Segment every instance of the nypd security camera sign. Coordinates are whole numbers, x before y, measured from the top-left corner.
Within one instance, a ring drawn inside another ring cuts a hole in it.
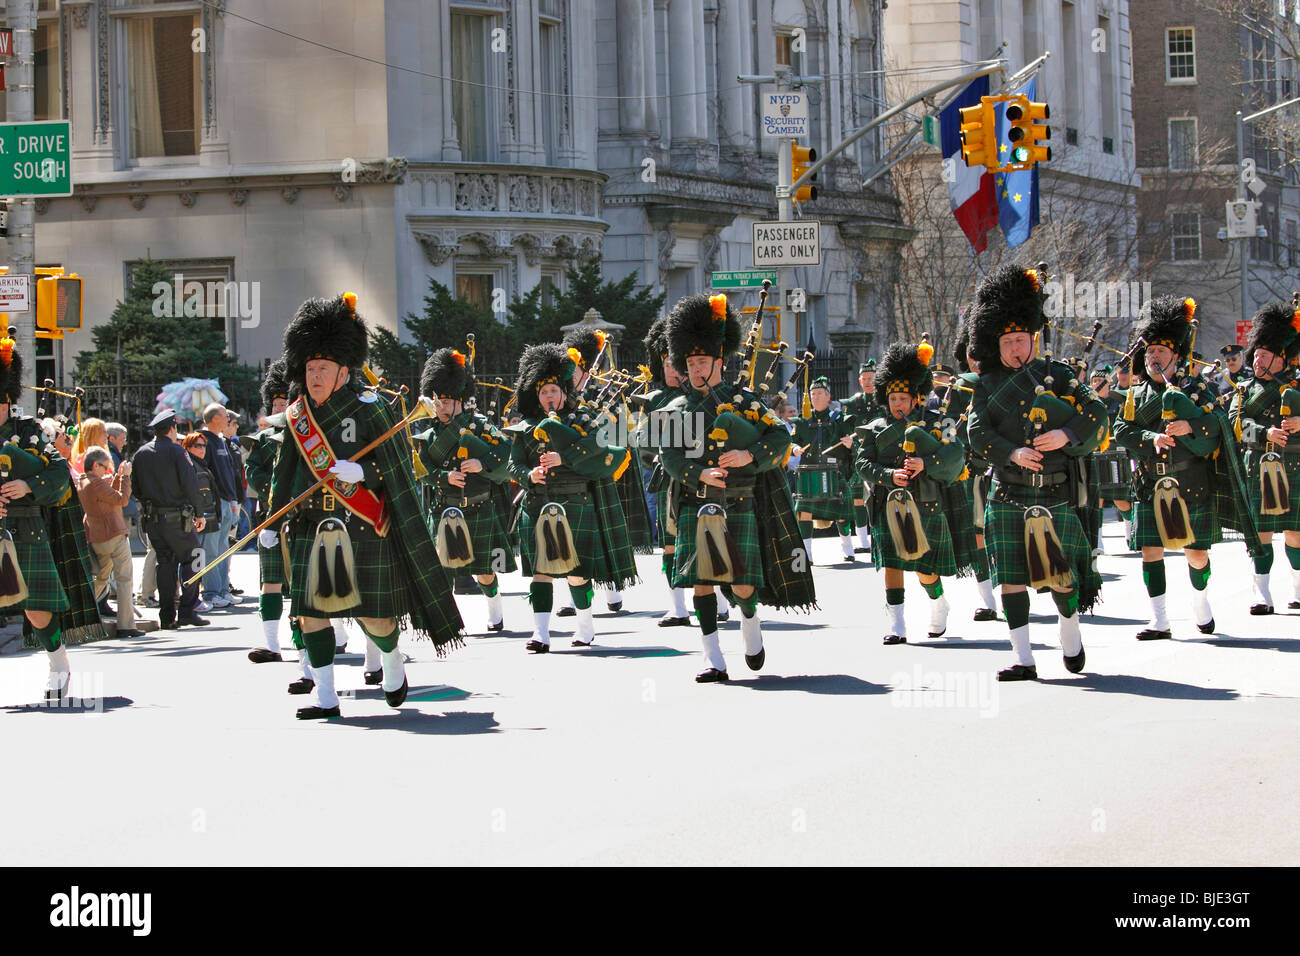
[[[804,138],[808,133],[808,112],[807,99],[803,93],[794,91],[776,91],[763,93],[762,135],[766,138],[779,138],[783,137]]]

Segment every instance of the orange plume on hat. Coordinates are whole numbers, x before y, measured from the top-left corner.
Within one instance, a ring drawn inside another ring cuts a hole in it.
[[[1042,278],[1039,270],[1031,268],[1024,270],[1024,273],[1030,280],[1035,291],[1041,292]]]
[[[344,292],[342,296],[343,301],[349,312],[355,314],[357,299],[357,294],[354,292]]]
[[[720,293],[709,297],[709,302],[715,321],[725,321],[727,312],[727,300],[725,294]]]
[[[605,348],[607,335],[602,330],[595,330],[593,333],[601,349]]]
[[[923,342],[917,346],[917,357],[923,363],[928,366],[933,358],[934,352],[934,348],[927,342]]]
[[[577,367],[582,368],[583,364],[581,352],[576,347],[569,347],[567,351],[569,357]]]
[[[464,366],[466,362],[466,356],[462,353],[458,351],[452,351],[451,356],[454,361],[460,366]]]
[[[0,361],[7,367],[12,364],[13,352],[15,345],[15,341],[6,334],[0,340]]]
[[[1194,316],[1197,306],[1196,301],[1191,297],[1184,298],[1184,307],[1186,318],[1190,322]]]

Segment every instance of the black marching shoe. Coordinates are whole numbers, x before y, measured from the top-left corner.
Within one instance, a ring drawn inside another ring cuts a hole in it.
[[[759,652],[754,655],[745,655],[745,661],[748,667],[754,671],[760,671],[765,662],[765,648],[760,648]]]
[[[176,629],[177,624],[175,619],[160,618],[160,630],[165,630]]]
[[[135,628],[120,628],[115,630],[115,636],[121,638],[130,638],[144,636],[145,631]]]
[[[1212,618],[1209,622],[1197,625],[1198,631],[1203,634],[1210,634],[1214,633],[1216,624],[1215,620]]]
[[[185,616],[179,617],[176,622],[176,627],[192,626],[199,627],[208,626],[210,622],[193,614]]]
[[[371,671],[363,672],[363,678],[364,684],[373,686],[382,684],[383,672],[382,668],[375,671]]]
[[[998,616],[996,610],[985,608],[979,608],[974,611],[973,620],[979,622],[998,621]]]
[[[116,617],[116,612],[109,604],[108,598],[104,597],[98,604],[98,611],[102,617]]]
[[[622,600],[617,602],[612,602],[608,603],[608,610],[613,613],[617,613],[622,610],[623,604]]]
[[[904,644],[907,642],[906,638],[902,636],[891,634],[889,634],[884,636],[882,643],[887,646],[889,645]]]
[[[576,616],[576,609],[573,607],[563,607],[555,612],[558,617],[571,617]]]
[[[338,706],[331,708],[323,708],[316,706],[312,706],[297,709],[297,719],[302,720],[324,719],[341,716],[341,712]]]
[[[241,589],[233,587],[228,589],[230,594],[237,596],[242,596],[245,592]]]
[[[248,653],[248,659],[254,663],[279,662],[283,661],[282,655],[277,652],[273,652],[266,648],[256,648]]]
[[[689,617],[663,617],[657,623],[657,627],[667,627],[690,626],[690,621]]]
[[[1172,639],[1172,634],[1170,630],[1161,630],[1153,628],[1145,628],[1136,635],[1137,640],[1144,641],[1168,639]]]
[[[711,667],[696,675],[695,681],[699,683],[724,682],[729,680],[728,673]]]
[[[394,691],[384,691],[386,701],[389,706],[395,708],[400,706],[406,700],[409,688],[408,682],[404,676],[404,681],[400,688]]]
[[[1036,666],[1016,664],[998,671],[997,676],[997,681],[1017,681],[1038,680]]]
[[[541,654],[548,653],[550,649],[549,645],[535,640],[531,640],[527,643],[526,648],[529,652]]]
[[[487,625],[487,630],[490,632],[502,632],[504,629],[504,621],[502,621],[492,624]]]
[[[863,547],[856,547],[854,550],[855,554],[859,554],[870,553],[870,549]]]
[[[1300,600],[1293,600],[1288,603],[1288,609],[1300,609]]]
[[[1084,669],[1086,656],[1085,651],[1081,646],[1080,652],[1074,656],[1063,655],[1063,662],[1068,672],[1078,674]]]
[[[1273,605],[1255,604],[1249,608],[1249,613],[1254,616],[1272,615],[1274,611]]]
[[[287,689],[288,694],[293,695],[304,695],[312,692],[315,686],[315,681],[309,678],[302,677],[290,683]]]

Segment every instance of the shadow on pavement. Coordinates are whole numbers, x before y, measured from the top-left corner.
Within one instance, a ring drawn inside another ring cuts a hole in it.
[[[875,684],[850,675],[837,674],[833,675],[805,675],[793,676],[761,675],[751,679],[742,680],[730,679],[726,686],[742,687],[753,690],[774,691],[796,691],[824,695],[859,695],[864,696],[886,694],[893,690],[887,685]]]
[[[1103,624],[1107,625],[1112,624],[1145,626],[1148,620],[1146,617],[1135,618],[1121,617],[1093,614],[1084,614],[1081,619],[1082,623],[1093,624]]]
[[[473,696],[472,692],[447,685],[424,685],[409,687],[407,701],[424,700],[463,700]],[[382,688],[378,686],[365,686],[357,689],[340,690],[338,694],[341,699],[372,700],[381,701],[385,700]]]
[[[1038,683],[1046,685],[1056,685],[1103,693],[1118,693],[1162,699],[1227,701],[1239,699],[1241,695],[1238,691],[1225,688],[1204,687],[1130,675],[1110,675],[1086,674],[1078,678],[1040,679]]]
[[[405,706],[389,714],[358,717],[344,717],[323,722],[332,726],[373,730],[388,730],[431,735],[471,735],[497,733],[503,731],[493,713],[455,712],[443,714],[426,713]]]
[[[559,653],[564,655],[600,658],[622,658],[631,659],[686,656],[689,652],[667,647],[643,647],[627,648],[605,647],[598,645],[586,648],[561,648],[553,646],[552,655]]]
[[[35,702],[28,704],[0,707],[0,713],[36,713],[85,715],[89,713],[105,713],[130,707],[135,703],[133,699],[122,697],[92,698],[81,698],[69,697],[58,703],[49,703]]]
[[[1224,635],[1211,638],[1195,639],[1189,639],[1182,642],[1189,643],[1199,643],[1230,648],[1249,648],[1275,650],[1294,653],[1300,651],[1300,638],[1241,638]]]

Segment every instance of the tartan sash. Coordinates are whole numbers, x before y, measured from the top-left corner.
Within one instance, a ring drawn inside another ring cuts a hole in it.
[[[305,397],[300,397],[287,408],[286,412],[295,446],[310,471],[317,480],[325,478],[337,459],[327,439],[312,415]],[[332,479],[328,482],[332,492],[347,509],[373,528],[380,537],[386,536],[389,528],[389,516],[383,497],[360,484],[353,484]]]

